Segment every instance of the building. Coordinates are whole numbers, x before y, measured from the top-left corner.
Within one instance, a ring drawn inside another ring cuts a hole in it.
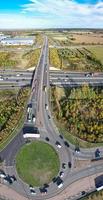
[[[1,44],[4,45],[33,45],[34,41],[32,37],[31,38],[27,38],[23,37],[24,38],[19,37],[21,38],[17,37],[15,38],[6,38],[2,40],[1,39]]]
[[[10,37],[11,36],[7,35],[0,34],[0,41],[1,41]]]

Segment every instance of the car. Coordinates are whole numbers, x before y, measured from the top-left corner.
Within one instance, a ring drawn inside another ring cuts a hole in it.
[[[30,190],[35,188],[30,184],[29,187]]]
[[[5,178],[6,176],[5,172],[2,170],[0,170],[0,178]]]
[[[45,137],[45,140],[47,141],[51,140],[47,137]]]
[[[50,187],[49,186],[49,184],[45,183],[44,186],[46,188]]]
[[[86,73],[85,76],[88,77],[93,76],[93,73],[89,72],[91,73]]]
[[[59,174],[61,178],[64,176],[64,172],[62,171],[61,170]]]
[[[49,105],[45,104],[45,109],[48,110],[48,106]]]
[[[97,148],[95,152],[95,158],[100,158],[100,150]]]
[[[68,167],[71,168],[72,166],[72,164],[69,160],[68,165]]]
[[[44,187],[40,188],[41,195],[42,194],[47,194],[47,189]]]
[[[63,137],[60,133],[59,137],[62,139],[63,139]]]
[[[19,74],[15,75],[18,77],[21,75]]]
[[[75,147],[75,151],[76,153],[80,153],[80,148],[79,147]]]
[[[65,146],[69,147],[69,143],[66,141],[64,141]]]
[[[59,189],[62,187],[63,187],[63,180],[59,177],[58,176],[56,183]]]
[[[4,78],[0,78],[1,81],[5,79]]]
[[[66,163],[62,163],[62,168],[65,169],[66,169]]]
[[[10,176],[10,179],[13,181],[17,181],[17,177],[16,179],[15,175],[11,175],[13,176]]]
[[[51,118],[49,114],[48,117],[49,120]]]
[[[61,145],[57,140],[56,143],[55,143],[58,148],[61,148]]]
[[[36,119],[34,115],[33,114],[32,119],[33,123],[35,123]]]
[[[81,194],[81,195],[85,195],[86,193],[86,191],[82,191]]]
[[[53,183],[56,183],[57,179],[57,177],[55,177],[52,179]]]
[[[67,74],[66,77],[69,77]]]
[[[36,195],[36,193],[34,189],[30,189],[30,193],[33,195]]]
[[[4,178],[4,182],[6,182],[10,184],[14,183],[13,182],[9,175],[8,175]]]

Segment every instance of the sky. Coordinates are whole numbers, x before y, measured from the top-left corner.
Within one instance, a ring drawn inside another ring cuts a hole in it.
[[[3,29],[22,29],[41,28],[103,28],[103,0],[0,0],[0,28]]]

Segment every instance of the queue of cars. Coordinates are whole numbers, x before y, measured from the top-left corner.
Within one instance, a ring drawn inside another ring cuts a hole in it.
[[[17,180],[15,176],[16,175],[9,176],[11,175],[6,174],[3,170],[0,169],[0,178],[3,179],[4,183],[7,183],[11,184],[15,181]]]

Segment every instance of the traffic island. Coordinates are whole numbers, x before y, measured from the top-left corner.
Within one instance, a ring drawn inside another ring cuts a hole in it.
[[[60,166],[59,157],[54,149],[49,145],[48,144],[41,141],[33,141],[33,142],[23,146],[18,153],[16,157],[16,166],[17,172],[20,178],[25,182],[30,185],[30,184],[34,186],[41,186],[52,181],[52,178],[58,174]]]

